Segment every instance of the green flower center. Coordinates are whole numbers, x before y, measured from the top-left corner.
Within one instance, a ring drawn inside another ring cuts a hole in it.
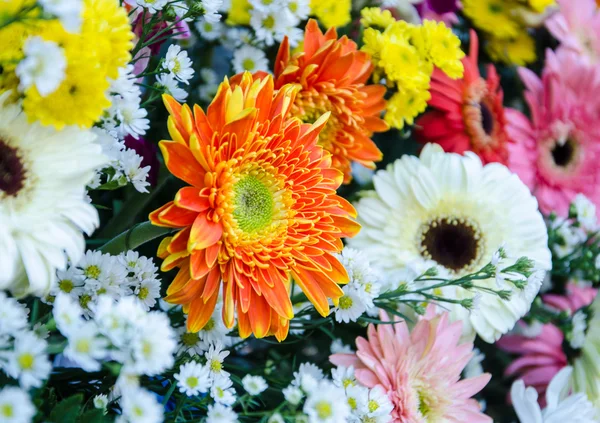
[[[89,295],[85,294],[87,295],[82,295],[79,300],[80,304],[80,305],[83,309],[87,309],[88,307],[88,305],[92,298]]]
[[[67,279],[59,281],[59,289],[64,292],[66,293],[70,293],[73,290],[74,286],[73,282],[70,280]]]
[[[101,272],[101,269],[96,265],[92,265],[87,267],[84,271],[84,275],[89,278],[96,279],[100,276]]]
[[[194,388],[199,385],[198,384],[199,382],[197,377],[191,376],[186,379],[186,381],[187,385],[191,388]]]
[[[199,337],[198,333],[193,333],[187,332],[182,335],[181,339],[183,344],[187,346],[192,346],[196,345],[199,341]]]
[[[205,331],[210,331],[214,329],[215,327],[215,322],[213,318],[210,318],[209,320],[203,328],[202,330]]]
[[[251,58],[247,58],[243,60],[242,65],[242,66],[244,69],[249,71],[254,70],[255,66],[255,62]]]
[[[144,300],[148,297],[149,291],[150,290],[146,287],[141,287],[137,296],[142,300]]]
[[[242,231],[248,233],[254,233],[264,228],[272,222],[274,211],[274,202],[272,194],[268,187],[263,184],[259,179],[252,175],[248,175],[238,181],[234,186],[234,209],[233,216]]]
[[[34,356],[30,353],[23,353],[25,354],[21,354],[18,358],[18,363],[21,369],[26,370],[30,370],[33,368],[34,360]]]
[[[222,369],[222,364],[219,360],[213,359],[212,361],[211,359],[210,368],[212,372],[219,373]]]
[[[431,409],[430,405],[427,400],[427,399],[424,394],[424,393],[419,391],[417,394],[418,396],[419,404],[418,408],[421,414],[425,417],[430,413]]]
[[[324,419],[328,418],[332,416],[332,408],[330,403],[326,401],[320,401],[315,404],[315,409],[319,418]]]
[[[379,405],[376,401],[372,400],[371,399],[368,403],[368,408],[371,413],[376,411],[379,407]]]
[[[12,405],[10,404],[3,404],[1,408],[0,407],[1,415],[8,418],[14,416],[14,409]]]
[[[264,27],[268,29],[272,29],[274,27],[275,23],[275,21],[273,17],[271,16],[269,16],[265,19],[264,19],[262,23]]]
[[[350,309],[351,308],[353,304],[353,299],[348,296],[345,295],[341,297],[339,301],[339,307],[344,310]]]
[[[81,353],[89,353],[91,348],[89,340],[85,339],[81,339],[77,341],[76,346],[76,351],[77,351]]]
[[[355,398],[349,397],[347,403],[348,401],[348,404],[352,410],[356,410],[357,406],[357,402]]]

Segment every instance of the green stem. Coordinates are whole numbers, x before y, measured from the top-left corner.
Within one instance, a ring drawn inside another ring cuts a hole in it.
[[[105,253],[116,255],[129,250],[135,249],[141,245],[160,237],[169,233],[174,229],[154,226],[148,221],[137,225],[117,236],[107,243],[102,246],[99,250]]]
[[[162,405],[165,406],[168,402],[169,400],[176,388],[176,383],[171,382],[171,385],[164,398],[163,399]]]

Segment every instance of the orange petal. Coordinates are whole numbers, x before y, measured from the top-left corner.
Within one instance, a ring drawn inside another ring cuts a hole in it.
[[[199,297],[191,302],[188,314],[187,325],[189,332],[197,332],[203,328],[212,316],[218,299],[218,295],[216,292],[206,303]]]
[[[298,284],[309,300],[320,314],[325,317],[329,314],[329,304],[326,296],[315,279],[310,272],[300,267],[298,267],[291,271],[294,279]]]
[[[202,297],[206,303],[210,297],[211,298],[218,289],[221,281],[221,275],[219,267],[215,267],[207,274],[206,284],[203,292]]]
[[[173,175],[193,186],[204,187],[204,176],[205,172],[193,155],[188,147],[173,141],[160,141],[159,146],[163,154],[166,166]]]
[[[347,217],[341,216],[331,216],[334,226],[338,227],[341,231],[341,237],[352,237],[356,235],[361,229],[361,225],[357,222]]]
[[[264,285],[261,288],[263,296],[271,308],[280,316],[288,319],[292,319],[294,315],[289,293],[286,288],[283,282],[274,277],[274,286],[270,288]]]
[[[171,227],[180,228],[192,225],[198,213],[181,208],[177,207],[174,203],[171,203],[169,207],[162,209],[158,214],[157,219],[164,225]]]
[[[263,338],[268,334],[271,322],[271,308],[263,297],[252,293],[251,306],[248,312],[248,315],[252,329],[252,331],[257,338]]]
[[[248,337],[252,334],[252,329],[249,318],[247,313],[243,313],[239,304],[238,305],[238,332],[240,337],[244,339]]]
[[[188,251],[204,249],[217,243],[222,238],[223,230],[221,223],[211,221],[207,219],[207,213],[200,213],[196,218],[193,223],[188,244]]]
[[[181,267],[181,268],[167,289],[167,295],[175,293],[182,289],[185,285],[190,279],[189,270],[189,266],[185,265]]]
[[[162,258],[160,259],[165,259],[169,254],[168,248],[173,238],[174,237],[165,237],[161,242],[158,248],[157,253],[157,257]]]
[[[184,286],[176,292],[174,292],[166,297],[165,301],[172,303],[183,304],[190,303],[195,300],[201,300],[201,293],[204,287],[205,283],[205,279],[195,280],[190,278]]]
[[[189,210],[197,212],[202,212],[206,210],[210,207],[210,203],[208,197],[200,195],[200,189],[195,187],[184,187],[179,190],[176,195],[174,201],[177,206]]]
[[[222,313],[223,321],[228,328],[233,327],[235,321],[234,316],[234,305],[233,288],[236,282],[232,281],[224,281],[223,286],[223,306]]]
[[[190,274],[193,279],[199,279],[207,275],[211,269],[211,268],[206,265],[205,256],[205,250],[196,250],[191,254],[190,261]]]

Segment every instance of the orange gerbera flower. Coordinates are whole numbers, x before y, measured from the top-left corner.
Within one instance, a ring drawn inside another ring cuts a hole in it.
[[[163,272],[179,266],[179,272],[167,291],[166,301],[182,305],[188,316],[188,330],[197,332],[207,323],[216,305],[220,285],[223,293],[223,321],[230,328],[234,323],[234,308],[237,312],[240,337],[246,337],[253,333],[258,337],[274,334],[280,341],[286,337],[293,312],[288,288],[291,275],[321,315],[326,316],[329,310],[328,297],[336,303],[343,293],[338,284],[348,283],[348,274],[334,254],[342,249],[341,238],[355,235],[361,227],[352,219],[356,214],[352,205],[335,194],[343,179],[341,172],[331,167],[331,155],[317,145],[317,138],[327,121],[328,115],[319,116],[313,124],[305,124],[291,116],[290,109],[298,89],[293,85],[285,85],[275,94],[273,78],[269,75],[262,78],[245,73],[223,82],[206,113],[197,105],[192,110],[186,105],[182,106],[169,96],[163,97],[169,113],[168,128],[173,141],[161,141],[160,146],[169,171],[190,185],[179,190],[173,201],[150,214],[150,220],[155,225],[181,229],[175,236],[165,239],[159,249]]]
[[[332,154],[333,166],[344,173],[344,182],[348,184],[351,180],[351,162],[355,161],[370,168],[375,168],[374,162],[382,160],[382,154],[370,138],[374,132],[387,131],[388,125],[379,117],[385,106],[384,96],[386,89],[381,85],[365,85],[373,70],[370,55],[357,49],[356,43],[344,36],[338,40],[335,28],[330,28],[324,35],[315,20],[309,20],[305,32],[303,51],[290,56],[287,37],[281,44],[275,64],[275,87],[280,88],[286,84],[293,83],[300,84],[302,88],[298,94],[292,108],[292,113],[307,123],[315,122],[323,113],[330,111],[331,115],[327,124],[319,136],[319,144]]]

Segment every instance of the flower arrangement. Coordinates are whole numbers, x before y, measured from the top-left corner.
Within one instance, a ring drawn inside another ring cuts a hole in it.
[[[158,423],[162,422],[243,423],[513,423],[600,422],[600,124],[600,2],[593,0],[114,0],[0,0],[0,310],[0,423]]]

